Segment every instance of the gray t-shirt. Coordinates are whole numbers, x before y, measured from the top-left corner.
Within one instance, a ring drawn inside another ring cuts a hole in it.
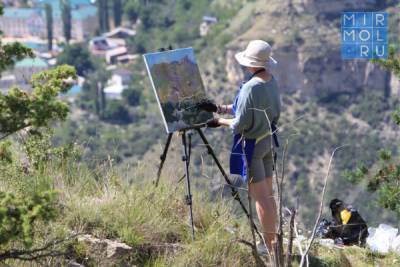
[[[240,91],[236,108],[235,118],[230,126],[235,134],[239,133],[244,135],[245,138],[256,139],[266,134],[271,132],[270,125],[267,119],[272,123],[276,124],[279,119],[281,106],[280,99],[280,95],[277,83],[273,76],[270,81],[266,82],[257,77],[255,77],[245,83]]]

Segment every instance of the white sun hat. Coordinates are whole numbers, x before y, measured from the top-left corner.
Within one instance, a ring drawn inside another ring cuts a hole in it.
[[[277,64],[277,61],[271,56],[272,52],[272,48],[267,42],[260,40],[251,40],[245,50],[236,54],[235,57],[239,64],[243,66],[250,67],[255,67],[268,68],[272,66]]]

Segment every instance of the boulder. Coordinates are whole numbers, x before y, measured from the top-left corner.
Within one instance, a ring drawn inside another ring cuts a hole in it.
[[[83,235],[77,238],[79,242],[83,242],[88,246],[90,251],[97,255],[102,256],[108,259],[120,259],[132,252],[133,248],[123,243],[116,241],[108,239],[101,239],[94,237],[90,235]]]

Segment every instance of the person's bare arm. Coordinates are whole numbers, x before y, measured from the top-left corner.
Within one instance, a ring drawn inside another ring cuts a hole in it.
[[[233,119],[218,118],[218,123],[222,126],[230,127],[228,126],[230,126],[233,120]]]

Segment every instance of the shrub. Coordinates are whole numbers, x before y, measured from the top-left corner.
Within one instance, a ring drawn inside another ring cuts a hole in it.
[[[127,124],[131,122],[131,118],[129,114],[129,112],[122,102],[123,101],[117,100],[110,100],[107,104],[104,114],[104,119],[109,122],[119,124]]]
[[[87,48],[82,44],[74,44],[72,45],[67,45],[64,50],[57,58],[57,64],[60,65],[67,64],[75,67],[78,75],[85,76],[89,72],[95,70],[95,65]]]
[[[128,88],[122,92],[122,96],[126,103],[127,103],[131,106],[136,106],[140,104],[142,94],[140,93],[142,92],[134,88]]]
[[[28,247],[32,246],[34,235],[35,237],[34,225],[39,221],[47,222],[56,218],[57,210],[55,200],[55,192],[49,192],[37,193],[30,197],[17,197],[10,193],[0,192],[0,245],[6,245],[12,241],[22,241],[25,246]]]

